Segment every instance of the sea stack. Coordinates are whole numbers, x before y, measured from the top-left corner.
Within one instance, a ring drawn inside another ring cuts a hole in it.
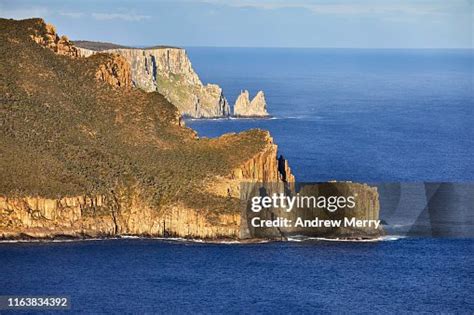
[[[240,94],[237,99],[234,106],[234,116],[241,117],[265,117],[269,115],[267,111],[266,104],[265,96],[263,91],[259,91],[254,98],[250,102],[249,96],[249,92],[246,90],[240,92]]]

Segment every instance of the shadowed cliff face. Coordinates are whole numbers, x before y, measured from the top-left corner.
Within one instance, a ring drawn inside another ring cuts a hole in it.
[[[53,29],[39,19],[19,21],[0,19],[0,132],[0,166],[2,170],[0,181],[0,238],[47,238],[64,236],[75,237],[114,236],[124,235],[197,237],[204,238],[240,237],[240,203],[237,196],[230,191],[241,181],[293,180],[287,164],[277,160],[277,151],[268,132],[259,129],[212,139],[198,139],[193,130],[182,126],[178,109],[159,93],[148,93],[130,87],[130,70],[120,55],[96,54],[88,58],[77,58],[76,51],[65,38],[59,40]],[[286,169],[284,177],[280,171],[284,163]]]
[[[130,63],[131,67],[133,85],[147,92],[152,92],[157,91],[163,95],[173,104],[178,108],[183,115],[197,118],[210,117],[225,117],[230,115],[230,109],[227,101],[223,94],[222,90],[218,85],[212,84],[203,85],[195,71],[193,69],[190,61],[184,49],[178,48],[162,47],[164,48],[137,49],[131,48],[110,49],[99,51],[103,53],[112,53],[121,55]],[[93,50],[77,47],[79,56],[88,57],[99,52]]]

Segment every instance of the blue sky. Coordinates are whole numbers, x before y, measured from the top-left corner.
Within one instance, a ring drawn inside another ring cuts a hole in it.
[[[336,47],[359,48],[473,48],[474,0],[294,0],[290,1],[272,0],[156,0],[142,0],[132,1],[116,0],[90,1],[0,0],[0,16],[19,19],[31,17],[43,17],[48,22],[55,24],[59,33],[67,35],[70,39],[85,39],[112,42],[127,45],[143,46],[161,44],[181,46],[279,47]]]

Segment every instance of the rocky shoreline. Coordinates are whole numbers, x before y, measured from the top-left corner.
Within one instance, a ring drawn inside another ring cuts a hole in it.
[[[289,237],[285,239],[273,238],[236,239],[223,238],[217,239],[199,239],[191,238],[169,237],[141,236],[127,235],[110,237],[106,236],[102,237],[80,237],[64,236],[37,238],[28,236],[26,237],[0,237],[0,244],[17,243],[54,243],[71,242],[94,241],[134,240],[152,240],[169,242],[215,244],[243,245],[248,244],[263,244],[277,242],[312,242],[316,241],[323,242],[376,242],[385,240],[384,236],[371,237],[355,237],[351,238],[337,237],[330,238],[322,237]]]

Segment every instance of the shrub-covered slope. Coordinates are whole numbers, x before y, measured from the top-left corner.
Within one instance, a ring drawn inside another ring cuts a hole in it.
[[[159,93],[145,93],[137,89],[112,87],[104,82],[97,81],[95,75],[100,65],[106,63],[110,55],[100,54],[87,58],[74,58],[59,55],[35,42],[31,35],[46,33],[46,25],[42,19],[32,19],[20,21],[0,19],[0,166],[2,174],[0,180],[0,194],[5,196],[30,195],[52,198],[77,195],[106,193],[118,186],[136,185],[158,206],[178,198],[192,205],[198,203],[219,208],[226,202],[220,196],[202,196],[202,181],[218,175],[225,176],[233,169],[263,150],[268,145],[267,132],[255,130],[218,139],[198,139],[193,131],[180,125],[178,110]]]

